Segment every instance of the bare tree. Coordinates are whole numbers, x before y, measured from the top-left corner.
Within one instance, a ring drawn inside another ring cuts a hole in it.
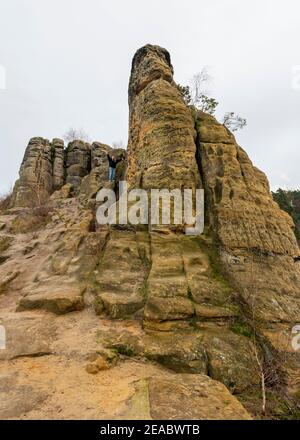
[[[210,92],[208,86],[212,81],[212,77],[209,72],[207,67],[203,67],[200,72],[196,73],[192,78],[190,82],[190,86],[183,86],[178,83],[177,87],[187,105],[191,105],[204,112],[214,115],[218,104],[215,98],[209,97]],[[247,123],[246,119],[241,117],[233,112],[227,112],[224,116],[223,123],[227,128],[234,132],[245,127]]]
[[[203,67],[200,72],[196,73],[192,78],[190,82],[191,84],[190,88],[191,92],[192,103],[197,107],[201,104],[201,99],[203,95],[207,95],[211,92],[206,88],[208,84],[212,82],[212,77],[209,73],[207,67]]]
[[[87,133],[82,129],[76,129],[72,127],[71,127],[64,133],[63,138],[67,143],[71,142],[75,140],[81,140],[86,142],[90,142],[90,139]]]
[[[197,108],[203,111],[212,115],[214,114],[218,103],[215,99],[208,96],[210,93],[207,88],[208,84],[212,82],[212,77],[209,73],[207,67],[203,67],[200,72],[196,73],[191,80],[191,85],[188,89],[190,96],[190,102]]]
[[[125,149],[124,144],[122,140],[118,141],[114,141],[112,144],[112,148],[115,149]]]

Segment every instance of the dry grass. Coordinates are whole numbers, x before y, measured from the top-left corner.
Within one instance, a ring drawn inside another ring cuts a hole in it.
[[[5,212],[9,207],[11,202],[12,196],[12,191],[7,192],[7,193],[0,196],[0,212]]]
[[[18,234],[19,233],[24,233],[33,232],[38,230],[42,228],[48,223],[50,216],[50,208],[48,204],[46,204],[34,208],[26,209],[15,218],[12,222],[10,230],[14,233]]]

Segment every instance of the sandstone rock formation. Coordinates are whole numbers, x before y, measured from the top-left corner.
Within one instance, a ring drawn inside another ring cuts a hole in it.
[[[82,178],[88,174],[89,174],[91,167],[91,156],[90,145],[85,142],[75,140],[69,144],[66,150],[66,182],[72,184],[75,189],[79,189]]]
[[[95,197],[98,190],[107,186],[107,144],[73,141],[65,150],[62,141],[34,138],[29,142],[14,190],[11,208],[0,214],[0,322],[8,331],[8,346],[0,355],[0,389],[3,395],[0,404],[0,418],[41,418],[198,419],[245,419],[264,417],[261,410],[262,393],[261,382],[264,377],[267,393],[267,418],[292,418],[298,415],[300,379],[299,373],[300,357],[291,347],[291,329],[300,319],[300,280],[299,249],[293,233],[291,219],[273,202],[265,175],[255,168],[232,134],[212,116],[186,106],[175,82],[169,53],[162,47],[147,45],[137,51],[133,59],[129,88],[129,138],[126,177],[129,188],[205,189],[206,229],[201,236],[190,237],[172,227],[154,228],[130,225],[100,226],[95,222]],[[38,189],[41,195],[39,205],[32,207],[32,193]],[[117,181],[124,179],[126,163],[118,165]]]
[[[226,127],[217,122],[214,117],[199,111],[196,117],[197,141],[197,150],[198,160],[201,165],[201,173],[205,182],[209,224],[219,240],[221,245],[231,249],[246,248],[273,254],[298,256],[299,249],[292,230],[293,223],[290,217],[283,211],[279,209],[277,204],[273,200],[271,196],[268,182],[265,174],[253,166],[245,151],[237,144],[233,135]]]
[[[79,196],[82,201],[87,201],[95,198],[98,191],[102,188],[107,184],[108,167],[107,160],[107,153],[112,154],[113,151],[118,158],[124,154],[124,150],[120,149],[116,149],[112,150],[112,148],[105,144],[98,142],[93,142],[91,146],[91,172],[85,176],[82,180],[80,187],[80,192]],[[125,174],[125,167],[124,161],[118,164],[116,171],[116,183],[115,188],[118,192],[118,183],[120,180],[124,180]]]
[[[195,157],[196,149],[194,140],[195,136],[194,122],[191,112],[186,106],[180,93],[173,79],[173,70],[169,54],[166,50],[156,46],[147,45],[137,51],[133,59],[129,88],[129,131],[127,179],[129,187],[140,187],[145,189],[160,188],[200,188],[200,177]]]
[[[26,149],[22,164],[20,170],[20,177],[15,186],[12,199],[12,206],[32,206],[36,201],[43,203],[52,190],[52,153],[49,141],[40,137],[36,137],[31,139]]]
[[[65,177],[65,171],[64,166],[65,162],[65,158],[64,143],[62,139],[54,138],[52,142],[52,150],[53,148],[52,157],[53,157],[52,164],[52,190],[58,190],[64,185]]]
[[[225,270],[230,277],[232,283],[238,290],[243,310],[269,347],[281,358],[279,370],[283,373],[292,393],[298,393],[300,382],[299,370],[300,362],[299,353],[293,351],[289,337],[292,327],[299,321],[300,299],[300,270],[297,260],[300,251],[294,234],[292,219],[273,201],[266,176],[259,170],[253,166],[245,151],[237,145],[233,135],[210,115],[198,112],[196,121],[197,133],[197,152],[203,177],[207,202],[208,224],[217,242]]]
[[[75,140],[69,143],[65,150],[63,140],[55,138],[50,142],[46,139],[37,137],[31,139],[26,149],[20,170],[20,177],[16,183],[13,191],[11,207],[35,207],[44,204],[55,191],[59,191],[65,184],[71,185],[73,193],[77,193],[81,192],[85,201],[90,198],[95,198],[96,194],[107,181],[108,167],[108,163],[106,153],[113,151],[109,146],[96,142],[91,145],[80,140]],[[118,164],[117,171],[116,182],[124,176],[124,164]],[[124,150],[115,148],[114,153],[119,156],[124,154]]]

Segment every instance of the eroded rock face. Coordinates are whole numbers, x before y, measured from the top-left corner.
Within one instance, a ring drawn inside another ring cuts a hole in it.
[[[52,142],[53,153],[53,180],[52,184],[53,186],[53,190],[58,190],[64,185],[65,179],[65,168],[64,170],[65,160],[64,141],[60,139],[56,138],[54,138]]]
[[[44,322],[42,318],[29,316],[24,316],[21,321],[16,314],[10,314],[5,320],[1,320],[1,324],[6,328],[6,349],[0,351],[0,361],[5,360],[14,359],[22,357],[31,357],[47,355],[51,353],[51,341],[54,335],[54,330],[53,325],[51,326],[48,321]]]
[[[44,202],[52,191],[52,153],[51,146],[48,140],[40,137],[35,137],[30,140],[26,150],[20,170],[20,177],[15,186],[12,199],[12,206],[35,206],[36,201]]]
[[[125,151],[121,149],[113,149],[107,145],[99,142],[94,142],[91,146],[91,172],[82,179],[80,189],[79,197],[81,201],[86,202],[90,201],[95,198],[98,191],[102,188],[107,186],[108,176],[108,163],[107,154],[113,154],[117,157],[123,157]],[[121,161],[116,168],[116,178],[114,187],[118,195],[118,184],[120,180],[125,180],[126,161]]]
[[[91,167],[91,149],[90,144],[79,140],[75,140],[72,142],[70,142],[66,150],[66,182],[72,184],[75,190],[79,189],[83,177],[89,174]]]
[[[115,227],[100,226],[95,223],[95,195],[100,188],[116,186],[107,182],[107,154],[109,146],[96,142],[91,145],[74,140],[65,151],[61,140],[32,139],[26,151],[13,199],[14,208],[0,218],[0,286],[0,323],[7,325],[8,345],[0,357],[1,387],[2,393],[0,411],[3,417],[46,418],[81,418],[83,413],[90,418],[194,419],[205,418],[251,418],[236,397],[259,418],[261,413],[261,367],[266,371],[266,387],[277,407],[267,413],[276,417],[288,392],[296,398],[300,387],[300,357],[291,347],[291,326],[300,321],[300,265],[293,261],[299,254],[290,219],[272,200],[266,176],[254,167],[245,152],[237,144],[233,135],[210,115],[194,112],[186,106],[175,84],[169,52],[159,47],[148,45],[138,50],[133,60],[129,89],[130,116],[127,179],[129,187],[152,188],[204,188],[206,200],[206,231],[201,236],[188,237],[179,230],[120,225]],[[18,228],[21,216],[34,216],[36,211],[29,208],[32,188],[38,186],[49,199],[45,221],[34,229]],[[86,364],[105,354],[113,354],[113,363],[105,357],[111,368]],[[30,391],[32,376],[38,393],[24,406],[23,394]],[[117,167],[117,181],[123,179],[126,162]],[[11,386],[21,393],[10,393]],[[12,345],[13,338],[18,338],[18,344]]]
[[[145,300],[145,283],[147,278],[149,267],[149,263],[146,257],[143,258],[141,249],[143,245],[139,239],[139,235],[134,231],[112,231],[106,247],[105,252],[97,271],[96,276],[97,289],[99,293],[97,299],[102,302],[104,310],[113,318],[123,318],[134,315],[135,313],[143,308]]]
[[[168,51],[158,46],[147,45],[137,51],[133,59],[131,75],[129,85],[129,131],[128,154],[128,166],[126,176],[129,187],[140,187],[145,189],[158,188],[200,188],[200,178],[195,158],[196,149],[194,139],[195,134],[193,118],[173,80],[173,70]]]
[[[294,370],[294,379],[289,382],[295,392],[299,389],[300,381],[299,375],[300,357],[296,352],[291,353],[291,342],[286,341],[286,335],[300,318],[300,270],[294,259],[300,252],[293,230],[293,220],[273,201],[266,176],[253,165],[246,153],[236,142],[234,136],[213,117],[202,112],[197,113],[197,148],[198,160],[201,164],[207,204],[206,210],[208,222],[212,232],[219,244],[219,249],[225,270],[231,278],[231,282],[238,290],[244,311],[256,329],[260,330],[261,334],[281,358],[280,367],[284,370],[286,375],[291,375],[290,370]]]
[[[293,225],[292,219],[273,201],[270,191],[268,181],[264,173],[254,167],[247,154],[236,142],[232,133],[212,116],[198,111],[196,124],[198,136],[198,159],[201,164],[201,168],[205,185],[207,205],[207,213],[210,225],[222,245],[228,249],[251,249],[267,253],[295,256],[299,256],[299,249],[292,229]]]
[[[251,420],[250,415],[237,400],[233,400],[232,396],[224,386],[218,382],[214,381],[203,375],[177,375],[176,378],[167,380],[158,377],[154,377],[149,380],[149,390],[150,408],[153,419],[166,420],[178,419],[201,420],[205,419],[240,420]]]
[[[177,420],[181,419],[196,420],[210,419],[223,420],[251,420],[251,416],[243,407],[228,391],[223,385],[211,379],[204,375],[181,374],[177,374],[176,377],[164,377],[159,375],[135,382],[135,392],[127,404],[127,408],[120,414],[120,418],[124,419],[163,420]]]
[[[66,149],[64,147],[64,141],[58,138],[54,138],[51,143],[46,139],[39,137],[35,137],[30,140],[25,152],[21,167],[19,172],[20,178],[15,184],[11,202],[11,207],[38,207],[46,203],[51,195],[55,192],[60,191],[64,185],[71,185],[69,195],[80,193],[81,199],[83,203],[95,198],[96,194],[106,183],[108,179],[108,166],[107,153],[113,151],[117,157],[124,155],[124,150],[120,149],[113,149],[106,145],[95,141],[92,145],[80,140],[75,140],[69,143]],[[124,179],[126,164],[126,160],[117,165],[116,182]],[[60,197],[59,193],[55,193],[54,197]]]

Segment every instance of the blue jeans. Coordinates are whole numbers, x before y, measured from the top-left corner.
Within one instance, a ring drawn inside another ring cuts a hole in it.
[[[116,170],[115,168],[109,167],[109,181],[111,181],[115,180],[115,176]]]

